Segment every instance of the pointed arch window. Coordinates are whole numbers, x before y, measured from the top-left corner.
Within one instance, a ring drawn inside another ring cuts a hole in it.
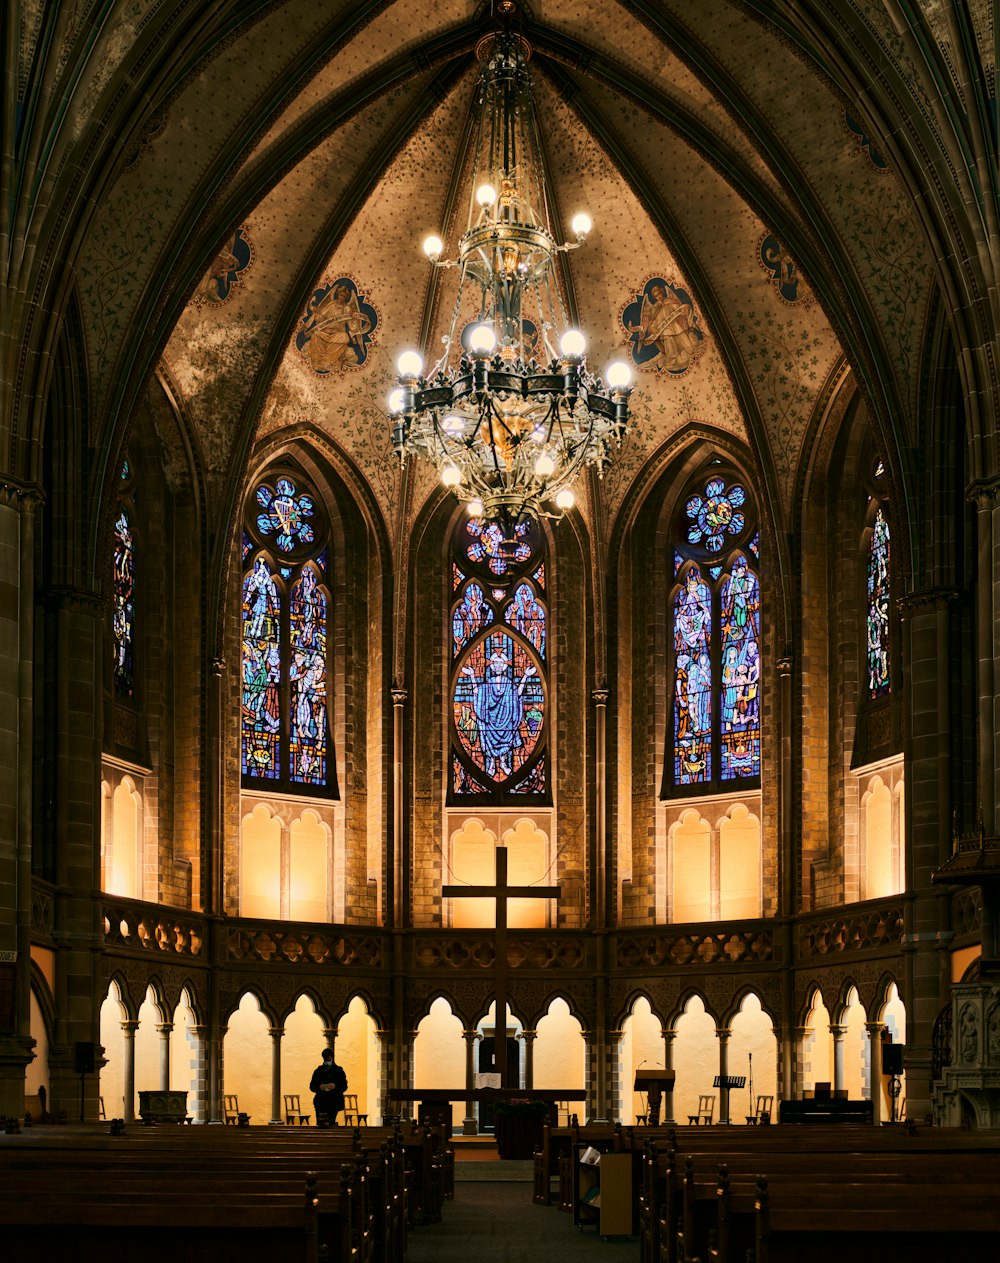
[[[866,641],[867,699],[873,701],[891,692],[890,598],[891,572],[890,531],[885,500],[876,493],[869,496],[869,504],[867,529],[866,588]],[[874,480],[879,491],[885,480],[883,464],[880,460],[875,467]]]
[[[536,524],[522,521],[507,535],[498,524],[468,518],[459,523],[452,538],[450,626],[450,759],[449,804],[550,802],[548,743],[549,714],[548,647],[550,640],[544,537]]]
[[[135,552],[132,520],[136,494],[133,467],[125,457],[119,470],[119,496],[114,525],[112,596],[113,662],[114,689],[118,696],[132,698],[135,692],[134,640],[135,636]]]
[[[247,788],[282,790],[336,798],[335,764],[332,755],[328,661],[328,645],[331,611],[328,530],[319,502],[298,474],[282,473],[258,483],[247,511],[243,535],[243,569],[241,619],[241,661],[242,673],[241,752],[243,784]]]
[[[734,472],[713,470],[707,477],[703,475],[681,500],[673,522],[673,585],[669,599],[671,684],[669,744],[664,773],[663,797],[733,790],[760,784],[761,736],[761,601],[759,579],[759,534],[750,494]]]

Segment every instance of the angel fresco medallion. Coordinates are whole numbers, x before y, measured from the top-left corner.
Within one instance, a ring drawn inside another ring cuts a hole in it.
[[[780,300],[789,305],[808,306],[814,301],[806,286],[796,263],[787,250],[772,233],[765,233],[759,240],[757,248],[757,259],[760,266],[768,275]]]
[[[295,338],[295,345],[315,374],[323,376],[360,368],[366,363],[380,319],[378,311],[360,291],[356,281],[348,276],[342,276],[318,286],[311,296]]]
[[[246,229],[238,228],[219,250],[200,286],[196,298],[198,304],[222,305],[231,297],[237,286],[244,284],[254,260],[254,248]]]
[[[620,311],[619,319],[628,340],[629,355],[637,368],[646,368],[678,375],[686,371],[696,360],[704,344],[704,331],[690,295],[685,289],[661,276],[651,276]]]

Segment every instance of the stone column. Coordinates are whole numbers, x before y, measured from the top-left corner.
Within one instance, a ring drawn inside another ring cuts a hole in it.
[[[831,1024],[829,1029],[833,1040],[834,1061],[833,1070],[833,1092],[843,1091],[844,1086],[844,1039],[847,1029],[845,1025],[835,1025]]]
[[[805,1088],[807,1076],[807,1068],[805,1064],[805,1058],[806,1042],[814,1033],[813,1029],[806,1026],[796,1026],[793,1032],[793,1046],[795,1069],[795,1078],[788,1096],[784,1099],[793,1099],[801,1096]]]
[[[272,1039],[271,1078],[271,1113],[270,1126],[283,1125],[284,1121],[283,1103],[281,1097],[281,1040],[285,1032],[284,1027],[268,1027],[268,1033]]]
[[[466,1045],[465,1068],[465,1087],[468,1092],[473,1092],[475,1088],[475,1048],[477,1040],[482,1038],[476,1029],[467,1029],[462,1031]],[[475,1104],[470,1100],[466,1100],[466,1115],[463,1120],[463,1135],[474,1136],[478,1134],[478,1126]]]
[[[869,1055],[868,1080],[866,1090],[873,1106],[873,1122],[876,1126],[880,1125],[882,1112],[881,1073],[881,1037],[886,1025],[878,1020],[864,1023],[869,1037]]]
[[[409,1086],[404,1077],[404,1067],[408,1061],[403,1044],[405,1025],[405,997],[407,973],[406,943],[404,933],[409,923],[409,909],[407,898],[409,887],[409,861],[405,825],[404,709],[408,694],[405,688],[392,688],[391,693],[393,708],[393,778],[392,854],[391,867],[393,884],[392,893],[392,965],[391,990],[392,1018],[389,1086],[398,1090]]]
[[[0,1036],[0,1116],[23,1117],[26,1067],[32,1056],[33,1042],[30,1035],[30,975],[32,842],[34,694],[33,690],[35,511],[42,501],[39,491],[5,478],[0,481],[0,587],[5,595],[0,604],[0,691],[6,702],[0,713],[0,799],[11,814],[10,828],[5,827],[0,836],[0,988],[12,994],[12,1021],[10,1031]],[[50,1097],[48,1109],[55,1111],[56,1103]]]
[[[777,659],[778,687],[777,705],[779,720],[779,776],[778,903],[774,933],[776,942],[781,942],[784,962],[796,959],[793,917],[799,909],[802,883],[798,869],[801,862],[797,845],[794,808],[793,705],[793,659],[787,653]],[[791,1034],[795,1028],[796,1016],[793,972],[786,965],[781,977],[782,984],[780,1026],[786,1037],[777,1040],[778,1059],[777,1089],[779,1098],[791,1099],[795,1077],[795,1049]]]
[[[173,1023],[157,1024],[156,1029],[161,1038],[160,1047],[160,1090],[169,1092],[170,1086],[171,1054],[170,1045],[170,1040],[173,1029]]]
[[[188,1032],[196,1042],[195,1102],[190,1111],[196,1122],[206,1123],[210,1119],[209,1108],[208,1080],[206,1058],[207,1036],[207,1027],[203,1025],[192,1025],[188,1027]]]
[[[537,1035],[537,1030],[522,1029],[520,1037],[524,1045],[524,1088],[530,1091],[533,1087],[533,1045]]]
[[[723,1084],[728,1074],[728,1046],[732,1033],[731,1028],[717,1027],[716,1032],[719,1043],[719,1075]],[[719,1092],[720,1099],[719,1124],[726,1124],[730,1123],[729,1098],[729,1089],[725,1087],[720,1087]]]
[[[899,600],[903,636],[903,723],[906,790],[904,802],[907,840],[905,874],[904,930],[905,980],[902,991],[907,1010],[908,1107],[913,1118],[931,1114],[932,1031],[937,1017],[950,995],[951,892],[945,885],[932,885],[931,876],[951,855],[952,808],[950,751],[952,744],[950,662],[960,650],[960,643],[951,635],[951,608],[958,595],[951,590],[931,589]]]
[[[667,1028],[661,1028],[661,1036],[664,1042],[664,1069],[673,1069],[673,1049],[677,1034],[675,1030]],[[663,1093],[662,1102],[662,1113],[661,1122],[665,1124],[671,1124],[675,1123],[674,1100],[674,1090]]]
[[[138,1020],[126,1020],[121,1023],[121,1028],[124,1034],[124,1067],[123,1100],[124,1122],[130,1123],[135,1121],[135,1033],[139,1025]]]

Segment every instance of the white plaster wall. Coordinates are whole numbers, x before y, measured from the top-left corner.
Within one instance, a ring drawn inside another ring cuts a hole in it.
[[[99,1093],[103,1099],[107,1119],[124,1117],[124,1105],[123,1101],[125,1042],[121,1024],[128,1015],[120,1000],[117,986],[112,983],[107,997],[102,1005],[100,1017],[100,1038],[106,1063],[100,1072]]]
[[[621,1121],[627,1125],[633,1123],[636,1115],[646,1113],[648,1103],[645,1095],[632,1091],[637,1070],[664,1069],[664,1042],[662,1037],[660,1020],[653,1014],[648,1000],[641,996],[635,1003],[630,1015],[623,1023],[623,1036],[620,1049],[621,1087]],[[660,1121],[666,1119],[665,1108],[661,1106]]]
[[[547,1014],[538,1021],[533,1053],[533,1081],[535,1089],[562,1088],[582,1090],[585,1086],[586,1051],[580,1022],[572,1015],[565,1001],[557,997],[550,1005]],[[582,1118],[585,1112],[585,1102],[570,1104],[570,1113],[575,1112]]]
[[[744,998],[739,1012],[731,1022],[732,1035],[729,1042],[728,1074],[733,1075],[747,1075],[747,1086],[743,1089],[733,1089],[730,1094],[730,1119],[732,1123],[745,1124],[747,1116],[754,1112],[758,1095],[774,1096],[771,1106],[772,1121],[777,1122],[778,1093],[777,1088],[777,1045],[770,1016],[763,1012],[758,996],[751,994]],[[752,1069],[752,1096],[750,1079]]]
[[[707,1013],[700,997],[695,996],[690,999],[675,1026],[677,1034],[674,1044],[674,1067],[676,1075],[674,1094],[675,1119],[682,1124],[687,1124],[688,1115],[697,1112],[699,1094],[707,1093],[716,1095],[714,1118],[718,1120],[718,1090],[713,1087],[713,1081],[719,1070],[719,1056],[715,1020]]]
[[[414,1087],[419,1088],[465,1088],[465,1045],[462,1034],[462,1024],[445,999],[439,998],[433,1003],[427,1016],[419,1023],[414,1045]],[[465,1104],[461,1099],[452,1102],[453,1119],[456,1127],[464,1116]]]

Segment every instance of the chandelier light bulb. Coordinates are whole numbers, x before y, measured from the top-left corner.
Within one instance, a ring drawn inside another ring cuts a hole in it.
[[[558,508],[565,511],[571,509],[575,503],[575,497],[573,491],[564,487],[559,490],[555,497],[555,502]]]
[[[388,405],[391,414],[401,414],[404,410],[404,393],[402,389],[397,387],[392,390],[388,396]]]
[[[563,333],[560,343],[560,350],[565,357],[572,359],[582,358],[586,345],[584,336],[579,330],[571,329]]]
[[[541,478],[545,478],[551,475],[555,469],[555,462],[552,456],[548,453],[543,452],[536,460],[534,464],[534,471],[536,475]]]
[[[592,229],[592,221],[589,215],[584,212],[579,212],[573,218],[571,222],[571,229],[578,238],[584,238]]]
[[[484,207],[494,204],[497,196],[496,190],[492,184],[484,183],[477,188],[476,193],[476,199],[479,206]]]
[[[453,464],[449,463],[442,468],[441,473],[441,480],[444,485],[448,487],[456,487],[461,483],[462,479],[460,470]]]
[[[415,379],[419,377],[423,367],[422,357],[415,350],[406,350],[398,357],[397,368],[400,376],[404,378]]]
[[[483,516],[484,512],[484,506],[483,502],[479,497],[475,497],[466,503],[466,511],[469,516],[473,518],[478,518]]]
[[[441,428],[444,433],[452,437],[459,437],[464,433],[465,423],[462,417],[454,414],[449,414],[444,417],[441,422]]]
[[[632,375],[630,367],[623,361],[614,361],[607,369],[606,378],[608,385],[614,389],[623,389],[629,385]]]
[[[431,234],[423,241],[423,249],[426,256],[433,262],[437,260],[441,255],[443,251],[443,242],[439,236]]]
[[[475,327],[470,334],[470,345],[474,354],[491,354],[496,347],[496,336],[493,330],[489,325],[482,324]]]

